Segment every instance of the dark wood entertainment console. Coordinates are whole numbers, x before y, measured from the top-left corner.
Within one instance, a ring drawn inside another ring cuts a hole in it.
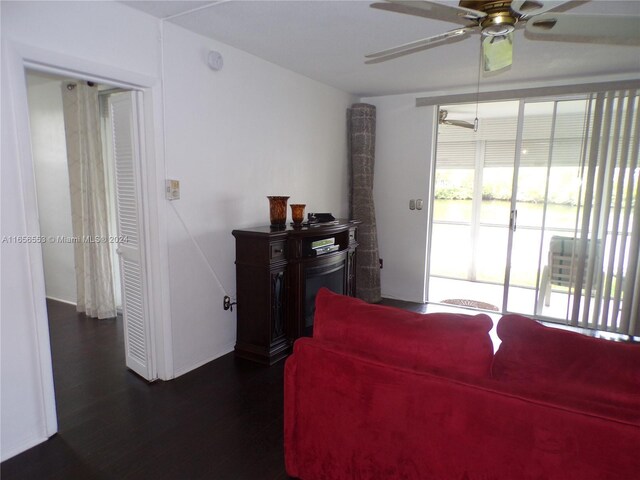
[[[236,241],[237,325],[237,341],[234,349],[237,356],[270,365],[287,356],[295,339],[312,334],[315,296],[319,288],[324,286],[338,293],[354,296],[356,283],[355,266],[357,244],[357,221],[339,220],[334,224],[321,224],[299,227],[274,228],[267,226],[232,231]],[[312,247],[313,242],[332,238],[339,248],[327,253],[320,253]]]

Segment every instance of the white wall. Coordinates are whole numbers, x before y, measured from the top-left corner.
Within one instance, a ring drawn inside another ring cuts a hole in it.
[[[1,235],[32,235],[39,232],[36,212],[33,170],[30,160],[30,147],[24,131],[28,130],[26,87],[17,45],[23,51],[25,46],[52,52],[47,61],[58,62],[63,57],[68,65],[81,65],[103,73],[123,70],[147,77],[160,77],[160,50],[157,21],[118,3],[104,2],[3,2],[0,6],[2,45],[1,65],[2,69],[2,149],[1,170],[2,194]],[[57,430],[53,400],[53,388],[44,296],[44,276],[42,272],[32,277],[31,272],[42,268],[41,250],[28,245],[2,243],[0,336],[1,340],[1,417],[0,458],[4,460],[44,440]],[[42,295],[35,295],[33,291],[41,291]]]
[[[426,260],[429,196],[429,184],[431,171],[432,143],[434,132],[434,107],[415,107],[415,95],[398,95],[382,97],[363,98],[362,101],[376,106],[376,157],[374,187],[374,197],[380,256],[385,266],[381,271],[381,284],[382,296],[416,302],[425,302],[425,264]],[[409,199],[423,199],[425,206],[423,210],[409,210]]]
[[[347,94],[276,66],[244,52],[184,30],[171,24],[164,24],[166,161],[168,177],[181,180],[181,198],[171,204],[168,216],[174,363],[176,375],[231,350],[235,342],[235,314],[222,309],[223,295],[235,296],[235,245],[231,231],[236,228],[269,224],[268,195],[290,195],[290,203],[306,203],[306,211],[330,211],[342,217],[348,216],[346,118],[346,110],[353,99]],[[206,64],[207,53],[213,49],[222,53],[225,65],[221,71],[213,72]]]
[[[61,88],[61,81],[32,74],[27,75],[29,110],[33,159],[35,171],[40,230],[40,234],[48,239],[42,246],[46,292],[47,297],[66,302],[75,304],[77,299],[73,244],[48,240],[52,237],[73,237],[65,132]]]
[[[44,412],[42,375],[38,358],[38,331],[35,321],[36,314],[32,294],[32,284],[30,276],[30,248],[28,244],[3,243],[1,245],[0,335],[1,401],[0,432],[1,460],[5,459],[33,445],[45,437],[47,428]],[[18,146],[15,140],[14,119],[9,91],[8,73],[3,62],[1,84],[2,105],[1,112],[1,173],[0,232],[2,237],[27,235],[27,223],[21,202],[23,195],[21,189],[18,156]]]
[[[161,264],[166,260],[168,282],[160,282],[164,303],[155,310],[156,316],[170,310],[170,332],[156,343],[156,349],[164,351],[165,372],[178,375],[231,350],[235,339],[235,314],[222,310],[222,299],[225,293],[235,296],[234,248],[232,229],[268,223],[268,194],[290,195],[292,201],[308,204],[307,211],[331,211],[343,217],[347,214],[347,180],[346,109],[353,99],[348,95],[234,49],[190,33],[172,25],[165,25],[163,42],[159,20],[115,2],[4,2],[0,2],[2,45],[2,235],[39,234],[35,201],[35,183],[27,134],[27,98],[20,52],[47,52],[44,62],[63,66],[68,70],[89,72],[105,81],[123,76],[163,80],[164,98],[153,86],[153,99],[145,104],[156,136],[147,169],[164,168],[162,160],[166,154],[166,177],[181,180],[182,198],[172,204],[152,195],[151,202],[159,202],[157,222],[148,233]],[[2,244],[1,391],[1,459],[6,459],[38,443],[56,431],[51,368],[40,248]],[[206,53],[213,47],[225,56],[225,68],[217,73],[206,68]]]

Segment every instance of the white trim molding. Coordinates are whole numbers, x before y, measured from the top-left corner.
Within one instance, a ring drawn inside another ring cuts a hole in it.
[[[608,82],[588,83],[563,85],[527,88],[519,88],[480,92],[471,92],[452,94],[446,94],[430,96],[424,96],[416,98],[416,107],[462,103],[469,103],[527,98],[577,94],[614,90],[635,89],[640,88],[640,79],[626,80]]]
[[[80,58],[74,57],[3,39],[2,54],[10,98],[3,98],[3,109],[9,108],[14,122],[12,134],[16,143],[21,195],[16,201],[23,203],[25,235],[40,235],[29,121],[25,69],[67,77],[90,80],[95,82],[142,92],[144,110],[141,114],[145,148],[145,174],[141,181],[147,235],[146,244],[148,268],[150,281],[147,293],[150,307],[153,341],[156,347],[153,361],[157,368],[159,378],[166,380],[174,377],[171,332],[168,251],[163,184],[165,173],[164,163],[161,79]],[[56,413],[42,257],[40,245],[31,243],[28,247],[29,277],[31,281],[30,299],[34,316],[28,320],[34,323],[36,349],[44,424],[42,441],[56,432],[58,427]],[[11,453],[20,447],[13,445]],[[38,439],[33,439],[33,445],[38,444]]]

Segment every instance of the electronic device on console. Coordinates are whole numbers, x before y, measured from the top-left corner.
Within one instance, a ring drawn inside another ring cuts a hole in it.
[[[334,216],[330,213],[308,213],[308,218],[307,222],[309,225],[316,224],[325,224],[331,222],[337,222]]]

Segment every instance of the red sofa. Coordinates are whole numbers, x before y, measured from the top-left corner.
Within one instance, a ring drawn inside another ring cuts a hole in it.
[[[322,289],[317,296],[313,338],[298,339],[285,367],[285,461],[288,474],[303,480],[379,479],[534,480],[640,479],[640,346],[611,342],[543,326],[527,318],[509,314],[500,320],[497,333],[503,342],[495,356],[488,332],[493,327],[490,317],[438,313],[422,315],[389,307],[372,305]]]

